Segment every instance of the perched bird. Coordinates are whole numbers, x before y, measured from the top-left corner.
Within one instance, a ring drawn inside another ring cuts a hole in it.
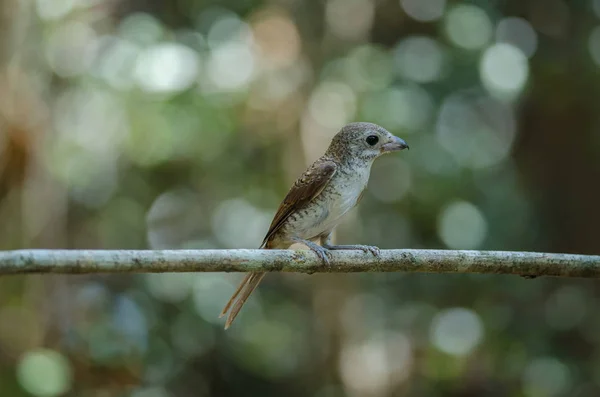
[[[330,145],[324,155],[314,162],[295,182],[279,207],[260,248],[271,249],[286,249],[295,243],[301,243],[317,254],[324,263],[329,265],[329,250],[352,250],[359,249],[377,256],[379,251],[377,247],[361,245],[332,245],[331,239],[332,231],[340,222],[343,216],[359,202],[368,183],[371,167],[375,159],[384,154],[409,148],[407,143],[376,124],[361,122],[347,124],[334,136]],[[248,298],[267,273],[249,273],[244,278],[224,308],[219,318],[229,313],[224,329],[229,328]]]

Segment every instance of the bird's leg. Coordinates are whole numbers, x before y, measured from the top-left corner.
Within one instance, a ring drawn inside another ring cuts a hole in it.
[[[309,240],[298,238],[293,238],[292,241],[298,243],[304,244],[320,258],[326,266],[330,266],[330,254],[327,249]]]
[[[332,234],[330,233],[325,236],[321,236],[321,243],[323,247],[329,250],[361,250],[365,252],[369,252],[376,257],[379,257],[380,253],[379,248],[374,246],[360,245],[331,245],[332,239]]]

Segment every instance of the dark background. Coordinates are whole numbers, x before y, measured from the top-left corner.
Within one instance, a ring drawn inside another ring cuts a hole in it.
[[[257,248],[282,197],[306,165],[323,153],[332,135],[348,121],[368,121],[380,124],[409,143],[412,150],[377,160],[365,199],[340,227],[336,237],[339,243],[373,244],[385,248],[495,249],[600,254],[600,1],[520,0],[484,1],[406,0],[253,1],[1,0],[0,5],[0,248],[118,249],[171,248]],[[217,315],[241,277],[237,274],[168,274],[124,276],[33,276],[0,278],[0,396],[192,397],[211,396],[439,396],[590,397],[600,395],[600,291],[597,283],[589,280],[545,279],[527,280],[514,276],[403,274],[269,275],[227,333]]]

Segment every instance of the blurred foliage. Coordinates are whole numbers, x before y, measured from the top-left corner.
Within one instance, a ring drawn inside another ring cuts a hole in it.
[[[372,244],[385,248],[488,249],[599,253],[600,195],[600,1],[529,0],[481,1],[411,0],[243,1],[1,0],[0,25],[0,248],[257,248],[282,197],[303,168],[323,152],[332,135],[345,123],[359,120],[377,122],[408,141],[412,150],[376,161],[366,198],[338,230],[337,241]],[[397,274],[331,275],[269,275],[228,333],[217,315],[241,276],[218,274],[170,274],[125,276],[26,276],[0,280],[0,396],[81,396],[182,397],[255,395],[260,396],[438,396],[583,397],[600,395],[600,295],[597,283],[588,280],[520,279],[516,277]]]

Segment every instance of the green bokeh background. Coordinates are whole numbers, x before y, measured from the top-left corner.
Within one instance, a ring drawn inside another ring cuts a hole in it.
[[[144,249],[149,248],[257,248],[282,197],[305,166],[322,154],[332,135],[348,121],[368,121],[380,124],[409,143],[412,150],[377,160],[366,197],[338,229],[336,241],[394,248],[495,249],[600,254],[600,1],[525,0],[483,1],[410,0],[244,1],[67,0],[0,0],[0,248]],[[239,280],[240,274],[167,274],[119,276],[22,276],[0,278],[0,396],[112,397],[293,396],[336,397],[436,396],[591,397],[600,395],[600,289],[593,280],[527,279],[505,276],[409,274],[269,275],[227,333],[217,315]]]

